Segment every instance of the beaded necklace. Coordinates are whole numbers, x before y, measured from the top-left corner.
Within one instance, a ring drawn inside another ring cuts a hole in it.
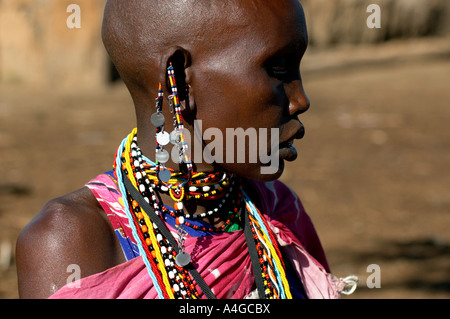
[[[174,177],[166,183],[159,181],[155,170],[156,165],[149,160],[145,160],[137,144],[137,136],[135,135],[131,143],[131,147],[130,162],[134,164],[130,166],[134,173],[134,177],[142,195],[147,202],[152,205],[153,209],[158,212],[162,212],[163,217],[168,214],[176,219],[177,224],[191,227],[195,230],[209,232],[226,231],[228,227],[232,226],[236,229],[236,224],[240,223],[240,216],[238,216],[238,210],[242,203],[241,199],[242,195],[234,185],[235,181],[234,175],[230,177],[227,172],[218,172],[210,174],[195,173],[187,185],[187,192],[184,187],[180,187],[179,184],[184,182],[186,178],[183,174],[171,170]],[[198,215],[183,214],[183,207],[180,197],[188,199],[205,199],[209,200],[220,199],[220,202],[217,207],[206,212]],[[218,212],[222,208],[229,211],[228,218],[223,226],[219,227],[200,227],[189,222],[187,218],[196,218],[210,216]],[[170,210],[157,199],[157,192],[168,193],[175,202],[175,210]],[[180,194],[176,194],[174,190],[182,189]],[[199,194],[200,189],[204,192]],[[198,186],[191,186],[194,184]]]
[[[159,298],[168,299],[176,298],[195,299],[199,297],[191,275],[184,267],[177,265],[176,260],[178,252],[165,237],[156,224],[152,222],[148,214],[152,213],[162,220],[166,214],[176,217],[178,226],[182,223],[187,227],[192,227],[188,216],[180,216],[160,202],[157,197],[155,184],[150,182],[146,171],[151,171],[155,164],[143,155],[137,145],[137,132],[135,128],[128,137],[123,140],[117,151],[114,169],[132,231],[149,274],[158,293]],[[240,185],[235,187],[237,195],[230,195],[235,201],[228,220],[235,218],[240,219],[239,212],[239,206],[245,205],[246,219],[250,229],[257,256],[257,263],[252,262],[254,273],[261,273],[261,276],[255,276],[256,283],[262,279],[260,286],[264,287],[258,290],[261,298],[291,298],[290,292],[280,252],[270,228],[260,212],[252,202]],[[130,180],[134,188],[140,192],[147,203],[153,208],[153,212],[146,212],[132,197],[122,181],[124,177]],[[201,229],[197,226],[193,226],[194,229],[216,232],[224,231],[225,227],[218,228],[212,227]],[[203,186],[199,182],[196,187]],[[191,184],[184,185],[189,188]]]
[[[193,166],[189,154],[189,149],[183,135],[184,129],[173,68],[171,63],[167,70],[172,93],[169,97],[170,112],[174,112],[174,130],[170,135],[164,130],[165,120],[162,112],[163,92],[160,84],[156,104],[156,111],[151,118],[151,122],[156,128],[156,138],[155,163],[143,155],[138,146],[136,128],[124,139],[117,150],[114,165],[115,174],[132,232],[150,277],[160,298],[169,299],[177,298],[192,299],[198,298],[199,294],[193,282],[192,276],[208,298],[216,298],[190,262],[190,256],[184,250],[185,227],[213,233],[223,231],[238,230],[243,226],[251,260],[256,284],[260,298],[292,298],[287,280],[281,255],[275,239],[263,216],[244,191],[238,178],[226,171],[219,171],[211,173],[201,173],[193,172]],[[183,200],[190,200],[214,200],[219,205],[199,215],[184,214]],[[189,218],[205,217],[229,212],[222,227],[207,226],[201,227],[192,224]],[[184,165],[185,173],[173,171],[164,166],[169,159],[168,152],[164,148],[170,141],[179,154],[178,163]],[[175,217],[178,240],[175,240],[163,222],[167,215]],[[173,209],[166,207],[158,198],[158,193],[168,193],[175,203]]]

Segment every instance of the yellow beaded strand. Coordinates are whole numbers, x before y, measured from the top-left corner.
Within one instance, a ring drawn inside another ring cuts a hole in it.
[[[160,250],[154,231],[153,224],[145,211],[141,207],[141,211],[144,217],[145,223],[146,223],[153,247],[155,251],[156,257],[161,267],[159,267],[166,290],[168,294],[171,299],[175,299],[168,277],[167,272],[164,266],[164,262]],[[138,189],[136,180],[135,180],[133,172],[131,165],[129,161],[129,156],[125,156],[125,166],[128,172],[128,176],[130,180],[134,187]],[[129,154],[133,137],[137,134],[137,128],[134,128],[128,138],[127,142],[125,146],[125,154]]]

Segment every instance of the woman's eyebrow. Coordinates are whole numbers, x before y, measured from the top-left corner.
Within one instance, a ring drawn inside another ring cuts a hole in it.
[[[298,30],[293,36],[283,43],[281,43],[278,47],[274,47],[274,51],[275,53],[279,52],[284,53],[297,53],[302,56],[305,52],[308,46],[309,39],[308,38],[307,32],[304,30]]]
[[[277,47],[272,48],[272,49],[267,56],[271,59],[275,57],[286,56],[295,57],[301,59],[307,50],[308,44],[303,41],[291,41],[289,42],[284,44],[283,46]]]

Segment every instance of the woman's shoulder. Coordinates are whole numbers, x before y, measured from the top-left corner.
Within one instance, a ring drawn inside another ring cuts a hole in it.
[[[118,254],[116,253],[115,236],[110,224],[95,197],[87,186],[65,195],[48,201],[32,221],[23,229],[18,238],[16,250],[19,285],[19,292],[22,298],[45,298],[49,296],[66,283],[71,274],[70,269],[80,269],[79,277],[84,277],[104,270],[117,263]]]

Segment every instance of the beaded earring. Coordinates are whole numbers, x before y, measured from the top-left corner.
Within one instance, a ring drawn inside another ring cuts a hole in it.
[[[193,167],[190,155],[189,146],[185,138],[183,119],[181,112],[181,108],[179,99],[178,90],[176,83],[174,69],[171,62],[167,70],[172,93],[169,97],[169,102],[173,108],[174,112],[174,131],[170,135],[170,141],[178,151],[179,158],[175,159],[174,160],[185,164],[188,171],[191,175]]]
[[[173,120],[174,129],[170,134],[165,131],[165,119],[162,113],[163,97],[163,92],[161,83],[159,84],[158,93],[156,100],[156,111],[151,117],[151,122],[156,128],[155,157],[158,168],[158,178],[161,183],[167,185],[170,196],[175,201],[174,208],[175,208],[176,222],[178,226],[178,238],[180,249],[176,258],[176,263],[180,266],[186,266],[190,261],[190,257],[188,253],[184,252],[184,238],[185,232],[184,228],[183,205],[182,201],[185,194],[185,185],[191,180],[193,167],[189,152],[189,148],[184,136],[184,128],[174,70],[171,62],[167,69],[167,73],[170,83],[171,95],[168,96],[170,113],[174,113]],[[180,164],[184,163],[188,172],[188,179],[182,183],[176,184],[167,184],[170,180],[172,176],[170,170],[166,168],[164,164],[169,160],[169,153],[163,148],[170,143],[174,144],[172,154],[178,155],[173,157],[174,162]]]
[[[151,123],[156,127],[155,146],[156,144],[155,156],[156,162],[158,166],[159,171],[158,176],[160,180],[165,182],[169,181],[171,175],[169,170],[166,169],[164,164],[169,160],[169,153],[163,147],[169,143],[169,134],[165,130],[165,118],[162,113],[163,95],[162,86],[159,82],[158,95],[156,99],[156,111],[151,117]]]
[[[191,176],[193,166],[191,161],[189,147],[184,136],[184,126],[182,117],[174,71],[172,64],[171,62],[167,70],[172,94],[168,96],[169,104],[169,112],[174,113],[173,122],[174,130],[169,134],[165,129],[165,118],[162,113],[163,97],[164,93],[163,92],[161,83],[159,83],[158,96],[156,99],[156,112],[151,117],[151,122],[156,128],[156,147],[155,158],[159,168],[158,176],[161,182],[167,183],[171,177],[170,171],[164,165],[170,158],[169,154],[163,147],[172,142],[174,149],[171,155],[178,155],[172,158],[173,161],[179,164],[184,163],[188,172]],[[177,197],[179,195],[173,195]]]

